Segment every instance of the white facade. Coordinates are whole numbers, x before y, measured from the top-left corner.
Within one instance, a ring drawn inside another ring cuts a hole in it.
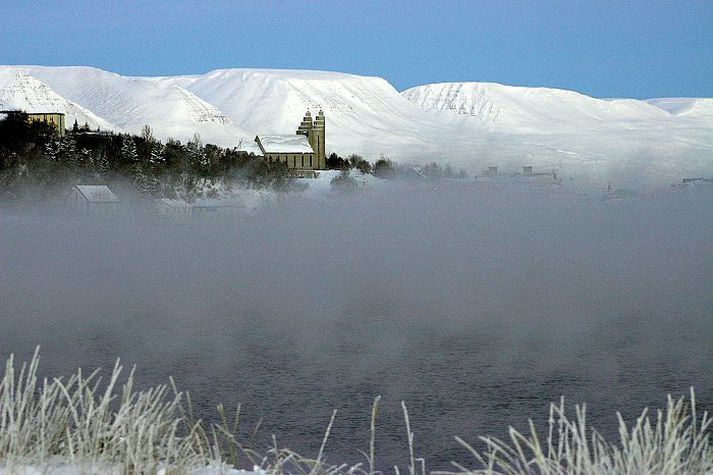
[[[119,212],[119,201],[115,194],[105,185],[75,185],[65,201],[65,209],[68,214],[74,216],[104,216],[108,217],[117,216]]]

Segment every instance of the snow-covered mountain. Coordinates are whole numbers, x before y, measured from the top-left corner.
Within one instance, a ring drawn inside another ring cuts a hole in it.
[[[649,99],[646,102],[670,113],[676,116],[682,116],[688,118],[699,118],[707,120],[713,120],[713,98],[660,98],[658,99]]]
[[[421,153],[438,154],[439,148],[433,137],[444,137],[453,131],[438,119],[422,113],[384,79],[340,73],[313,71],[232,69],[213,71],[201,76],[179,77],[166,79],[181,86],[221,108],[244,130],[253,135],[259,132],[270,133],[293,133],[306,110],[316,113],[322,108],[327,118],[326,148],[342,154],[359,153],[374,159],[383,154],[402,157]]]
[[[597,99],[567,90],[510,86],[491,83],[441,83],[415,87],[402,92],[404,97],[428,113],[449,113],[467,122],[480,124],[488,129],[489,145],[483,152],[489,155],[493,164],[504,163],[512,166],[513,157],[519,155],[520,163],[529,162],[536,166],[561,168],[574,175],[581,174],[597,179],[613,177],[627,181],[662,181],[684,175],[713,175],[713,99],[658,99],[646,101],[630,99]]]
[[[61,112],[65,113],[66,124],[70,125],[76,120],[79,125],[87,124],[94,128],[111,129],[116,129],[116,127],[87,109],[59,95],[46,84],[22,71],[15,68],[0,67],[0,110],[23,110],[27,112]]]
[[[600,180],[620,176],[622,181],[658,182],[676,180],[685,175],[713,175],[713,99],[604,100],[558,89],[517,87],[488,83],[451,83],[420,86],[400,93],[383,78],[317,71],[237,69],[216,70],[200,75],[165,77],[127,77],[92,67],[0,66],[0,90],[13,91],[15,77],[38,87],[21,86],[20,90],[31,89],[33,100],[63,100],[56,108],[67,111],[69,121],[81,111],[88,117],[120,130],[137,132],[147,123],[159,138],[189,139],[197,132],[205,142],[234,147],[243,139],[250,140],[258,133],[293,134],[305,111],[325,111],[327,152],[358,153],[372,160],[382,155],[401,161],[438,161],[475,172],[494,164],[504,171],[516,171],[525,164],[545,171],[556,167],[564,174]],[[3,93],[18,107],[23,107],[23,93]]]
[[[653,120],[665,120],[669,114],[660,108],[642,101],[627,99],[609,100],[597,99],[572,91],[548,88],[536,88],[511,86],[494,83],[449,83],[431,84],[412,88],[402,92],[403,96],[423,109],[449,111],[473,117],[482,122],[497,124],[509,129],[517,128],[526,131],[542,131],[554,126],[561,127],[573,126],[579,127],[582,122],[596,122],[633,124]]]
[[[206,140],[225,145],[232,144],[243,132],[222,112],[215,106],[205,101],[179,86],[161,78],[127,77],[92,67],[52,67],[28,66],[21,69],[49,84],[61,95],[99,114],[122,129],[131,132],[138,132],[145,125],[151,126],[157,136],[164,139],[171,137],[185,140],[197,133]]]

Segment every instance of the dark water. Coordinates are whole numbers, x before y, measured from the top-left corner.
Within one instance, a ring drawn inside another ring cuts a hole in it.
[[[408,452],[400,400],[407,402],[418,456],[426,458],[429,468],[446,468],[452,459],[467,464],[472,460],[453,440],[454,434],[474,443],[479,435],[505,436],[508,424],[525,430],[528,417],[544,422],[550,401],[587,402],[592,425],[613,436],[616,410],[632,421],[644,406],[663,407],[667,393],[683,395],[694,385],[703,410],[713,406],[713,195],[660,193],[650,199],[604,203],[592,196],[512,189],[458,191],[408,188],[350,199],[308,200],[286,198],[245,221],[172,227],[128,218],[115,224],[26,216],[16,210],[0,216],[0,357],[15,352],[27,359],[36,344],[42,344],[42,373],[56,375],[82,368],[110,367],[117,356],[128,366],[136,364],[141,387],[167,382],[172,374],[180,388],[190,392],[202,417],[213,418],[215,404],[243,405],[244,440],[259,449],[267,447],[274,432],[279,444],[315,456],[333,409],[339,410],[327,449],[329,462],[363,462],[358,450],[368,450],[370,410],[374,395],[383,396],[376,443],[381,466],[406,463]],[[253,439],[250,430],[261,419],[261,428]]]

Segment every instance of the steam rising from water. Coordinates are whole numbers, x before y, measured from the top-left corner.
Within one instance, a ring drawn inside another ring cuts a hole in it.
[[[366,449],[370,401],[377,394],[383,394],[382,452],[404,449],[398,402],[405,399],[411,408],[418,451],[441,464],[457,449],[451,435],[501,434],[508,424],[523,424],[563,394],[574,401],[588,401],[602,425],[614,424],[614,409],[633,416],[645,405],[661,405],[667,392],[683,393],[693,383],[704,406],[713,400],[710,372],[713,362],[713,231],[711,194],[661,194],[650,200],[602,202],[594,197],[516,189],[459,190],[413,187],[385,190],[356,198],[305,199],[290,196],[242,221],[171,225],[140,219],[124,219],[117,223],[40,217],[5,211],[0,216],[0,358],[14,352],[26,358],[37,344],[42,345],[42,370],[51,375],[64,374],[77,367],[109,367],[116,356],[138,367],[139,379],[147,385],[166,382],[174,374],[180,387],[191,391],[205,415],[217,402],[246,404],[250,423],[264,416],[265,431],[298,448],[317,447],[332,408],[340,409],[331,446],[359,462],[356,449]]]

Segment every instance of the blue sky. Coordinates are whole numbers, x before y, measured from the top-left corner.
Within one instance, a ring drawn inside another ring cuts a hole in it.
[[[237,67],[318,69],[384,77],[399,90],[425,83],[455,81],[491,81],[509,84],[568,88],[598,97],[630,97],[641,98],[675,96],[713,97],[713,0],[643,1],[638,0],[548,1],[411,0],[387,1],[318,0],[310,1],[266,0],[110,0],[0,0],[0,64],[90,65],[129,75],[166,75],[200,73],[216,68]]]

